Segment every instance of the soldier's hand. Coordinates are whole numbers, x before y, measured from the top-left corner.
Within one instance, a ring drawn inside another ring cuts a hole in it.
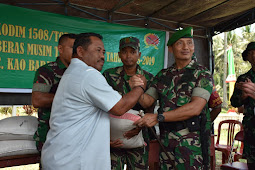
[[[250,96],[246,93],[247,92],[242,91],[242,97],[241,95],[242,99],[243,100],[244,100],[248,97]]]
[[[240,83],[235,83],[235,88],[242,90],[243,84],[246,84],[243,82],[238,82]]]
[[[150,113],[146,113],[143,118],[140,119],[135,122],[134,121],[134,125],[137,125],[139,127],[144,127],[142,126],[150,127],[155,126],[158,122],[157,118],[157,114]]]
[[[139,74],[138,77],[140,77],[140,78],[143,82],[144,83],[143,88],[146,89],[147,81],[144,75]]]
[[[124,133],[123,136],[128,139],[129,139],[137,135],[138,135],[142,128],[137,127],[133,129]]]
[[[114,147],[115,148],[123,146],[123,141],[122,141],[119,139],[115,140],[111,140],[110,143],[110,147]]]
[[[132,90],[134,87],[140,86],[144,87],[144,82],[142,78],[141,79],[139,75],[136,75],[132,76],[129,80],[129,84]]]
[[[247,79],[246,83],[242,85],[242,89],[241,89],[243,93],[243,97],[244,96],[248,95],[246,96],[253,98],[254,100],[255,96],[255,84],[249,79]]]

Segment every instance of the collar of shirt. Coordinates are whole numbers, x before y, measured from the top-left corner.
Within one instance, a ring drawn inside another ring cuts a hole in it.
[[[168,70],[171,72],[178,72],[183,71],[187,69],[196,69],[197,65],[197,61],[196,63],[194,59],[192,59],[188,65],[181,69],[180,70],[175,67],[175,63],[171,66],[170,66]]]
[[[61,57],[57,57],[56,62],[58,64],[59,68],[63,69],[67,68],[63,63],[60,58]]]
[[[124,67],[122,66],[118,68],[116,72],[116,73],[121,75],[122,78],[123,76],[126,81],[130,79],[129,78],[132,76],[128,76],[124,70]],[[136,74],[139,74],[144,75],[144,71],[142,69],[138,64],[137,67]]]

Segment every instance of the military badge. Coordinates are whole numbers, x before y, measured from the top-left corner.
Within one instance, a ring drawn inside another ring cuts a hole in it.
[[[152,46],[156,49],[158,49],[158,44],[159,46],[160,41],[159,37],[155,34],[153,33],[149,33],[145,35],[144,38],[144,43],[146,44],[145,48],[149,48],[147,47]]]

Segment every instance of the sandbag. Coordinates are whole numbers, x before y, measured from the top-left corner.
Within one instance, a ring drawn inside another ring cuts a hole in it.
[[[0,120],[0,141],[7,140],[33,140],[33,136],[36,130],[37,130],[38,122],[37,118],[33,116],[13,116],[15,117],[11,117]]]
[[[10,140],[6,141],[0,141],[0,157],[10,156],[17,155],[35,154],[38,153],[38,149],[37,151],[35,141],[27,140]]]
[[[135,121],[140,119],[139,112],[132,109],[128,111],[128,112],[121,116],[117,116],[110,114],[110,136],[111,140],[115,140],[119,139],[122,140],[124,145],[123,144],[122,148],[134,148],[141,147],[145,145],[146,145],[143,138],[142,131],[142,129],[139,133],[139,134],[129,139],[125,138],[124,138],[123,134],[128,131],[132,130],[133,129],[137,127],[134,125],[133,124]]]

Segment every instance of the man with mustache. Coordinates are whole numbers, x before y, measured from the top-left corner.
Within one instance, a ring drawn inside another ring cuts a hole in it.
[[[174,54],[175,64],[166,69],[161,70],[154,78],[151,83],[150,87],[143,96],[139,100],[143,107],[148,107],[158,99],[160,107],[158,110],[158,115],[148,113],[142,118],[135,122],[138,126],[146,126],[151,127],[158,123],[159,123],[161,141],[165,147],[168,154],[171,159],[170,161],[168,157],[161,149],[160,154],[160,163],[161,169],[173,169],[174,165],[178,169],[209,169],[210,125],[211,127],[210,112],[207,103],[212,92],[212,88],[213,86],[211,73],[205,68],[192,59],[194,52],[193,30],[191,26],[175,32],[170,38],[168,42],[168,51]],[[139,76],[133,76],[131,80],[134,83]]]
[[[110,86],[100,72],[104,64],[105,50],[101,35],[94,33],[83,33],[78,35],[74,43],[73,52],[73,57],[69,66],[65,72],[61,80],[53,102],[52,111],[50,122],[51,129],[48,133],[47,138],[42,151],[42,168],[48,170],[54,170],[58,169],[65,170],[95,170],[100,169],[111,170],[110,159],[110,126],[109,113],[116,115],[121,115],[125,113],[134,106],[139,98],[144,92],[146,85],[145,77],[141,75],[140,84],[127,94],[122,96]]]

